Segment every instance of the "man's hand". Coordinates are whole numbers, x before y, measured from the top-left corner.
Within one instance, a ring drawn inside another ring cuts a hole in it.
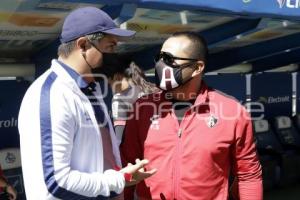
[[[156,169],[152,169],[147,171],[144,169],[144,166],[149,163],[149,161],[145,159],[143,160],[136,159],[136,164],[134,164],[134,165],[130,163],[125,167],[120,170],[120,172],[125,173],[131,174],[132,175],[132,179],[130,181],[126,181],[126,186],[129,186],[134,185],[143,180],[151,176],[156,173],[157,170]]]
[[[17,193],[14,187],[10,185],[8,185],[6,189],[6,191],[9,196],[9,200],[16,200],[17,198]]]

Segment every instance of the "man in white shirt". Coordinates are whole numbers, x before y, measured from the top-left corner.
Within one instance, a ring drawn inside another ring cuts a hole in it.
[[[156,170],[144,171],[144,166],[149,162],[145,160],[137,160],[136,164],[128,166],[122,169],[118,147],[115,136],[99,86],[92,76],[87,76],[94,69],[100,66],[106,54],[113,52],[119,38],[132,36],[135,32],[117,28],[112,19],[100,9],[92,7],[84,7],[71,12],[65,19],[61,35],[61,44],[58,50],[59,60],[53,60],[51,67],[33,83],[26,93],[21,106],[19,116],[19,123],[20,143],[22,159],[22,166],[27,200],[56,199],[108,199],[118,196],[123,190],[125,186],[134,184],[154,174]]]

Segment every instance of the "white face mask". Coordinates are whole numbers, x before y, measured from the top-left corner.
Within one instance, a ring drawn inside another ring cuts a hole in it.
[[[193,71],[192,71],[187,75],[183,76],[182,72],[185,68],[190,67],[194,64],[195,66],[195,62],[190,63],[186,63],[182,65],[180,65],[177,68],[171,67],[166,64],[161,60],[160,60],[156,63],[155,68],[155,74],[156,84],[160,89],[165,90],[171,90],[185,84],[188,81],[192,78],[192,75]]]

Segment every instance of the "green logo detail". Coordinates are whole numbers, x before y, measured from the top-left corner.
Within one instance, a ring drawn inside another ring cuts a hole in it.
[[[261,97],[263,96],[259,97],[258,102],[267,103],[268,103],[268,101],[266,97]]]

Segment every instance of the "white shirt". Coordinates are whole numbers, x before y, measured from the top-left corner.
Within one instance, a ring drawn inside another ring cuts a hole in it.
[[[125,184],[124,177],[122,173],[112,170],[108,170],[104,171],[102,140],[101,134],[97,124],[93,108],[89,100],[81,91],[76,82],[64,68],[59,64],[57,60],[53,60],[51,68],[47,71],[32,84],[26,93],[21,106],[19,116],[19,123],[20,143],[23,175],[27,200],[62,199],[95,199],[93,197],[108,197],[112,191],[119,194],[123,191]],[[109,122],[110,137],[112,140],[113,151],[116,163],[121,166],[120,156],[111,122]],[[97,84],[95,94],[99,102],[103,102],[99,85]],[[108,120],[109,118],[106,109],[105,114]]]

